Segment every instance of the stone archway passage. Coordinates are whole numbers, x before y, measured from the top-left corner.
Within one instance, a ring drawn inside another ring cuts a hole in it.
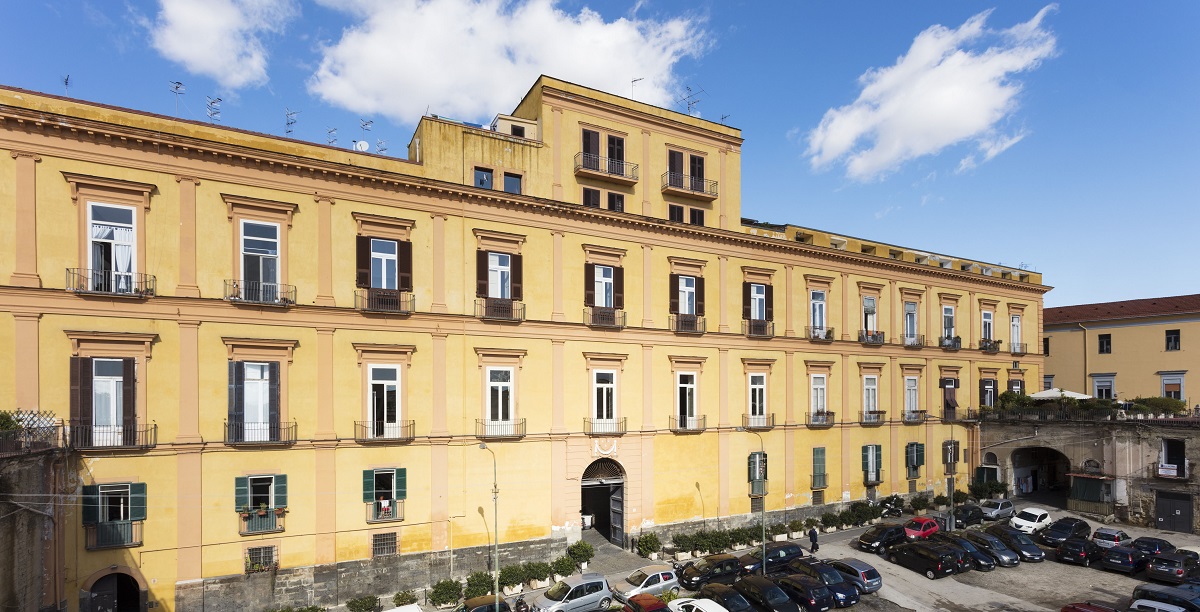
[[[592,527],[617,546],[624,547],[624,495],[625,471],[619,463],[611,459],[601,458],[591,463],[584,471],[581,481],[581,514],[592,516]]]
[[[119,573],[112,573],[97,579],[91,588],[90,608],[91,612],[138,612],[141,608],[141,596],[139,586],[136,580],[127,574]]]

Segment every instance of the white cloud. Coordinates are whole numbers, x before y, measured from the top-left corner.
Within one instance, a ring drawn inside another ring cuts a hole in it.
[[[868,70],[858,79],[863,88],[856,102],[826,111],[819,126],[809,133],[807,154],[814,169],[822,169],[839,162],[845,166],[847,177],[862,181],[872,180],[893,171],[907,160],[938,153],[945,147],[967,141],[975,141],[985,162],[1025,137],[1023,132],[1009,136],[998,135],[997,125],[1015,111],[1022,86],[1013,75],[1034,69],[1056,53],[1056,37],[1042,25],[1044,17],[1057,6],[1049,4],[1028,21],[1004,30],[988,30],[985,24],[991,10],[976,14],[955,30],[937,24],[918,35],[909,50],[892,66]],[[977,163],[974,154],[960,163],[960,171]]]
[[[673,103],[677,84],[674,68],[681,59],[701,55],[706,49],[702,18],[680,17],[661,21],[630,16],[606,22],[599,14],[586,8],[573,15],[558,9],[554,0],[319,0],[330,8],[351,13],[359,22],[343,31],[340,39],[322,48],[323,59],[308,83],[309,90],[331,104],[362,114],[381,114],[398,122],[411,123],[427,110],[462,119],[486,120],[495,113],[508,111],[542,73],[627,97],[633,78],[643,78],[635,86],[636,99],[664,107]]]
[[[889,205],[884,208],[875,212],[874,217],[877,221],[885,218],[892,212],[901,210],[902,207],[894,205]]]
[[[153,21],[142,22],[150,31],[152,46],[166,58],[180,64],[190,72],[212,78],[222,86],[231,90],[243,87],[261,85],[267,82],[268,53],[262,39],[263,35],[281,33],[286,25],[300,12],[295,0],[160,0],[160,11]]]

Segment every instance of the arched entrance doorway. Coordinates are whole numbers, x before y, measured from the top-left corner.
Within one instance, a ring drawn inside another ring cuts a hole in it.
[[[611,459],[601,458],[591,463],[584,471],[581,481],[581,513],[585,516],[591,516],[592,527],[615,545],[624,547],[624,528],[623,505],[625,472],[619,463]]]
[[[1015,449],[1011,455],[1011,488],[1018,496],[1031,496],[1039,499],[1041,503],[1051,504],[1065,508],[1070,481],[1071,463],[1068,457],[1058,450],[1047,447],[1028,447]]]
[[[141,596],[139,586],[136,580],[127,574],[121,573],[111,573],[96,580],[90,591],[90,611],[95,612],[138,612],[141,608]]]

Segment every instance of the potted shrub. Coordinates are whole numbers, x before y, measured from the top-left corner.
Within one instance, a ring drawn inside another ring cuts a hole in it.
[[[838,515],[838,520],[843,529],[848,529],[856,524],[855,514],[851,509],[842,510]]]
[[[729,531],[717,529],[708,533],[708,547],[714,552],[720,552],[731,548],[731,539]]]
[[[261,517],[267,515],[268,508],[266,503],[261,503],[256,514]]]
[[[719,551],[719,549],[714,547],[712,532],[702,529],[693,534],[693,545],[696,556],[701,557],[706,556],[714,552]]]
[[[968,500],[968,493],[964,491],[956,490],[953,494],[953,500],[954,504],[959,505],[966,503]]]
[[[1009,486],[1007,482],[999,481],[990,481],[988,484],[988,491],[991,495],[993,499],[1001,499],[1005,497],[1009,490]]]
[[[780,523],[772,524],[768,529],[768,533],[774,541],[778,542],[787,540],[787,533],[788,529],[786,524]]]
[[[429,593],[429,602],[439,608],[453,607],[462,596],[462,586],[457,580],[445,579],[434,584]]]
[[[279,507],[274,509],[275,514],[277,517],[281,517],[285,514],[286,508]]]
[[[662,549],[662,545],[656,533],[651,532],[642,535],[638,538],[637,543],[638,553],[643,556],[652,560],[657,560],[659,553]]]
[[[418,603],[418,599],[414,592],[410,590],[405,590],[396,593],[392,598],[392,602],[395,607],[397,607],[414,604]]]
[[[379,598],[375,596],[364,596],[347,600],[346,607],[349,612],[376,612],[379,608]]]
[[[968,485],[968,489],[969,495],[977,500],[982,500],[988,498],[990,494],[989,488],[987,482],[975,482]]]
[[[492,594],[493,583],[493,579],[490,573],[481,571],[477,571],[469,575],[466,581],[466,587],[463,592],[463,597],[466,599]]]
[[[832,533],[836,531],[839,523],[839,516],[831,512],[827,512],[821,515],[821,523],[827,533]]]
[[[913,510],[915,515],[923,515],[928,507],[929,505],[929,499],[923,494],[913,496],[909,503]]]
[[[570,557],[562,556],[552,562],[551,565],[555,581],[561,581],[574,572],[575,568],[575,563]]]
[[[567,547],[567,555],[582,569],[586,569],[588,561],[594,556],[594,548],[588,542],[581,540]]]
[[[815,527],[820,527],[821,523],[819,519],[815,517],[810,517],[804,520],[804,531],[806,532],[811,529]]]
[[[522,565],[524,575],[524,579],[527,581],[529,588],[534,589],[545,588],[551,585],[549,579],[552,574],[552,569],[549,563],[541,562],[528,562]]]
[[[522,565],[509,565],[501,567],[499,575],[499,583],[505,596],[511,596],[522,592],[522,585],[525,580],[524,569]]]
[[[804,532],[806,531],[804,522],[798,519],[788,522],[788,534],[791,539],[800,539],[804,537]]]
[[[243,506],[239,511],[241,519],[244,521],[248,521],[250,516],[250,510],[248,506]]]
[[[691,558],[691,551],[694,550],[692,534],[682,533],[675,533],[671,539],[672,543],[676,550],[676,560],[681,561]]]
[[[945,511],[951,500],[946,495],[939,494],[934,497],[933,502],[936,507],[938,511]]]

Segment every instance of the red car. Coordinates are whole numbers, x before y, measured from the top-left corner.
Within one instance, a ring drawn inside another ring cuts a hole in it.
[[[939,527],[937,523],[934,519],[926,517],[916,517],[904,524],[905,534],[910,540],[919,539],[926,539],[933,534],[939,532]]]
[[[623,608],[624,612],[654,612],[668,609],[667,604],[657,596],[648,594],[638,594],[629,598]]]

